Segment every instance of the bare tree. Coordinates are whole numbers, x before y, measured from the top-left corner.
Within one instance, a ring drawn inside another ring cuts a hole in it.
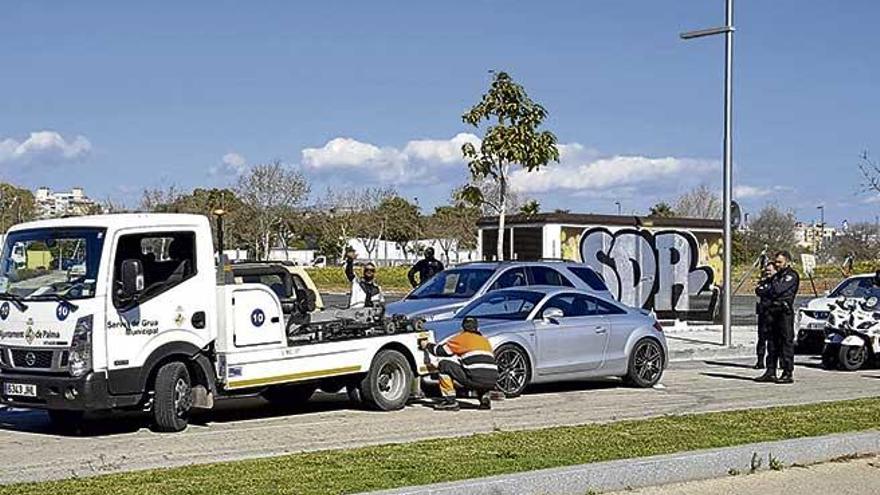
[[[859,168],[863,177],[862,189],[866,192],[871,192],[880,193],[880,164],[869,155],[868,151],[863,151],[860,157]]]
[[[290,169],[277,160],[268,164],[255,165],[239,178],[235,189],[240,199],[249,210],[254,224],[257,228],[255,242],[257,259],[267,259],[272,246],[273,238],[281,238],[286,216],[294,213],[295,208],[303,203],[309,194],[310,186],[306,178],[300,172]]]
[[[701,185],[679,197],[673,209],[677,216],[689,218],[722,219],[723,205],[719,196],[706,185]]]
[[[175,185],[173,184],[165,188],[148,188],[143,190],[138,208],[138,211],[145,212],[176,212],[173,205],[185,194]]]
[[[796,220],[794,214],[789,211],[784,211],[774,205],[768,205],[763,208],[751,223],[746,240],[749,252],[753,254],[759,252],[765,244],[771,251],[784,250],[792,251],[795,246],[795,232]]]

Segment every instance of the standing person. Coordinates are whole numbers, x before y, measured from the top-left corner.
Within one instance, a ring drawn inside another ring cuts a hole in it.
[[[757,326],[757,341],[756,345],[757,361],[754,367],[756,369],[765,369],[765,356],[767,348],[767,343],[770,337],[772,323],[771,320],[772,316],[770,311],[771,301],[761,295],[769,292],[770,284],[776,272],[774,263],[769,261],[764,264],[761,279],[755,289],[755,294],[759,297],[756,304]],[[775,369],[775,363],[766,367]]]
[[[384,305],[384,297],[382,293],[381,288],[375,281],[376,270],[376,266],[371,262],[366,263],[363,268],[363,275],[359,278],[355,275],[354,268],[354,261],[356,257],[356,252],[352,249],[348,249],[345,254],[345,274],[351,285],[349,308],[356,308],[373,307],[377,305]]]
[[[479,331],[477,318],[467,316],[462,322],[462,330],[441,345],[420,341],[419,346],[430,354],[441,358],[438,365],[440,389],[443,397],[441,402],[434,407],[438,410],[459,411],[459,405],[456,399],[456,385],[468,390],[474,390],[479,396],[479,409],[491,409],[491,391],[495,388],[498,376],[497,366],[491,344]]]
[[[409,282],[414,289],[423,284],[436,274],[444,270],[444,264],[435,258],[435,250],[431,247],[427,247],[424,252],[424,258],[418,261],[409,271],[407,275]],[[415,276],[417,272],[419,275],[419,279],[416,283]]]
[[[790,266],[791,258],[790,252],[781,251],[776,254],[774,262],[777,272],[771,279],[759,296],[765,298],[769,301],[770,327],[770,338],[768,342],[768,359],[766,372],[756,380],[762,382],[772,382],[786,384],[793,383],[794,355],[794,301],[799,289],[799,274]],[[777,379],[776,372],[777,363],[782,366],[782,374]]]

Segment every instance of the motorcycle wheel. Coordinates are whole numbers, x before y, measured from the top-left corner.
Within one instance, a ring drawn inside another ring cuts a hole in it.
[[[849,371],[855,371],[862,368],[867,361],[868,353],[866,346],[863,345],[858,347],[854,346],[841,346],[839,354],[839,365],[842,370]]]

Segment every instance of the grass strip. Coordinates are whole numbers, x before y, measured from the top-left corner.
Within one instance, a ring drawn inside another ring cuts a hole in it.
[[[418,485],[626,458],[630,458],[752,443],[875,429],[880,421],[880,397],[847,401],[657,418],[526,431],[500,432],[463,437],[341,450],[297,454],[279,457],[109,475],[70,480],[0,486],[0,495],[22,495],[54,493],[90,495],[104,494],[111,495],[158,493],[165,495],[202,494],[340,494]]]

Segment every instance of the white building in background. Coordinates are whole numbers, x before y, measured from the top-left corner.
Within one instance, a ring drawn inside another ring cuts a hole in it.
[[[833,241],[838,232],[836,228],[816,223],[811,224],[796,222],[794,231],[795,241],[798,247],[814,252]]]
[[[75,215],[84,215],[90,213],[99,204],[85,195],[83,188],[76,187],[66,192],[53,192],[47,187],[41,187],[36,190],[34,199],[37,211],[37,215],[39,219],[54,218]]]
[[[448,260],[441,245],[441,241],[437,239],[423,239],[409,243],[406,254],[397,243],[383,240],[369,241],[372,253],[368,253],[368,249],[364,242],[356,238],[350,238],[346,244],[355,250],[358,259],[363,261],[370,260],[386,265],[402,265],[415,263],[421,256],[413,252],[421,252],[428,247],[433,247],[435,251],[435,257],[447,265],[453,265],[466,262],[479,260],[477,250],[458,249],[454,241],[449,252]]]

